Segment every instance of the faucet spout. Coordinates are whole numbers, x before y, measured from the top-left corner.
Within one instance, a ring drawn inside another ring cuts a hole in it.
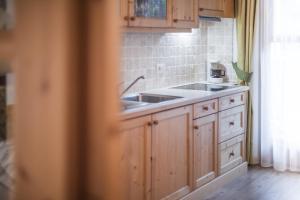
[[[145,79],[144,75],[137,77],[131,84],[122,91],[121,96],[122,96],[131,88],[141,79]]]

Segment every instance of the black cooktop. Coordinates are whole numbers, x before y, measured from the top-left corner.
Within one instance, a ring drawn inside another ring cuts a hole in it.
[[[196,84],[191,84],[175,87],[171,88],[174,89],[179,89],[194,90],[211,91],[219,91],[232,88],[236,87],[234,86],[228,86],[212,84],[194,83]]]

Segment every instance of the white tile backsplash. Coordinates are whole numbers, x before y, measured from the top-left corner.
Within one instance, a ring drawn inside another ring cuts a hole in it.
[[[123,33],[123,39],[121,65],[121,77],[123,81],[123,87],[127,86],[137,77],[141,75],[145,75],[146,79],[138,82],[128,93],[136,92],[174,85],[206,80],[206,76],[207,60],[218,60],[225,65],[228,69],[230,79],[235,80],[235,75],[231,69],[231,65],[233,48],[233,29],[234,19],[222,19],[222,22],[201,22],[198,29],[192,29],[192,33]]]

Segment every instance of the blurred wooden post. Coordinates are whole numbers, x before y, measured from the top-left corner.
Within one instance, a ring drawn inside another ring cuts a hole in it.
[[[118,93],[117,88],[118,78],[119,50],[118,18],[116,14],[116,2],[109,0],[89,0],[85,1],[63,0],[16,0],[16,49],[12,54],[8,50],[7,57],[15,53],[17,59],[14,71],[16,75],[16,121],[14,137],[16,148],[15,156],[16,168],[16,192],[13,198],[23,200],[47,199],[51,200],[102,199],[122,200],[119,166],[120,154],[118,143]]]
[[[10,65],[13,65],[13,63],[15,56],[14,37],[14,33],[11,31],[4,31],[0,30],[0,74],[6,73],[12,70]]]
[[[111,0],[87,0],[87,5],[86,9],[87,16],[86,20],[87,28],[86,39],[87,37],[86,59],[86,107],[86,131],[85,150],[86,164],[84,181],[85,185],[84,192],[84,199],[95,199],[122,200],[124,197],[120,189],[121,188],[119,162],[120,160],[120,152],[117,115],[118,111],[119,98],[118,91],[118,82],[119,48],[120,44],[118,31],[119,27],[119,19],[116,13],[117,9],[117,1]]]
[[[80,83],[78,76],[80,58],[79,54],[80,44],[79,38],[80,34],[80,22],[78,18],[79,1],[69,0],[16,0],[16,54],[17,62],[14,70],[16,75],[16,124],[14,136],[16,147],[15,157],[16,167],[16,192],[13,198],[23,200],[33,200],[37,199],[60,200],[76,199],[79,195],[78,164],[79,143],[78,139],[79,133],[79,95],[77,87]]]

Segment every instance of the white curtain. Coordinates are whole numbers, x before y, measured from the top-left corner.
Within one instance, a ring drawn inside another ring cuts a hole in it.
[[[283,171],[287,170],[294,171],[300,171],[300,0],[260,0],[260,10],[258,18],[259,22],[257,27],[259,27],[255,39],[255,46],[253,60],[254,78],[253,76],[254,104],[254,137],[255,138],[254,144],[261,144],[256,146],[256,152],[260,152],[260,161],[262,166],[267,167],[273,166],[277,170]],[[254,154],[257,160],[259,156]]]

